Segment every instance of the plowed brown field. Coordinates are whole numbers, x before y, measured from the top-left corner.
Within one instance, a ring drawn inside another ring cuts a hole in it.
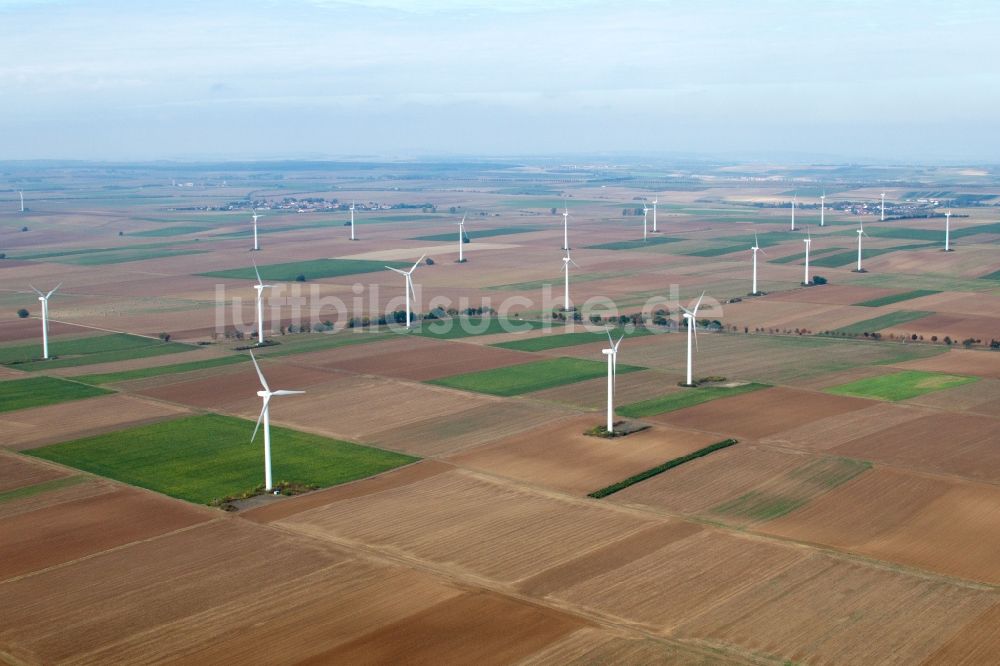
[[[188,504],[142,491],[122,487],[112,492],[14,515],[0,520],[0,580],[36,571],[134,541],[151,537],[209,520],[212,512]]]
[[[762,442],[779,444],[807,450],[825,451],[854,440],[918,419],[932,412],[926,410],[894,403],[880,402],[863,409],[819,419],[787,430],[783,430],[762,438]],[[862,454],[861,459],[868,459]]]
[[[553,422],[497,443],[453,456],[448,460],[461,467],[475,469],[582,496],[672,459],[685,455],[715,441],[713,436],[659,426],[618,439],[609,440],[582,434],[600,420],[596,414]]]
[[[648,418],[652,420],[687,428],[707,430],[729,436],[760,438],[831,416],[855,411],[872,405],[871,401],[779,387],[775,387],[714,401]]]
[[[108,432],[129,427],[176,417],[186,413],[185,409],[123,394],[113,394],[55,405],[46,406],[6,413],[0,416],[0,429],[4,433],[0,445],[17,450],[22,450]]]
[[[1000,422],[996,418],[969,414],[939,412],[890,426],[878,431],[852,440],[830,449],[830,453],[914,470],[958,475],[971,480],[1000,483]]]
[[[0,450],[0,493],[68,476],[70,472],[39,460],[16,455]]]
[[[921,335],[929,341],[933,335],[941,339],[948,335],[957,342],[971,337],[987,343],[992,339],[1000,339],[1000,317],[983,315],[970,315],[948,314],[941,313],[928,316],[901,325],[888,328],[882,331],[883,335],[892,334],[909,337],[914,334]]]
[[[823,544],[844,550],[945,574],[993,584],[1000,584],[1000,560],[995,556],[1000,550],[1000,489],[995,486],[919,475],[905,471],[877,468],[843,485],[810,504],[779,519],[763,524],[759,529],[768,533],[803,541]]]
[[[894,364],[898,368],[984,377],[1000,379],[1000,354],[976,350],[952,349],[946,353],[934,357]]]

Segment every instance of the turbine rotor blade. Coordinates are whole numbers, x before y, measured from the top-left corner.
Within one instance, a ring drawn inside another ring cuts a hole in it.
[[[276,390],[271,393],[272,396],[284,396],[291,395],[304,394],[306,391],[296,390]]]
[[[423,261],[427,254],[423,254],[420,259],[418,259],[408,273],[412,273],[419,264]]]
[[[267,410],[270,398],[270,394],[264,398],[262,408],[257,420],[252,436],[250,441],[253,442],[257,433],[263,418],[265,411]]]
[[[29,284],[29,287],[39,295],[39,297],[43,297],[44,299],[45,295],[42,292],[33,286],[34,285]]]
[[[260,381],[265,391],[271,392],[270,391],[269,387],[256,359],[250,350],[250,355],[257,373]]]
[[[61,281],[57,286],[47,293],[45,297],[47,299],[58,290],[62,283]]]
[[[385,266],[385,268],[391,271],[404,275],[408,275],[408,273],[407,272],[400,269],[395,268],[387,266]]]
[[[703,299],[706,292],[704,290],[695,305],[692,311],[692,316],[696,315],[697,311],[701,304]]]

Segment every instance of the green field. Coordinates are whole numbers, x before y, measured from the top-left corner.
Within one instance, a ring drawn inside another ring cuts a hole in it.
[[[934,314],[929,311],[914,311],[900,310],[876,317],[860,321],[835,330],[832,333],[842,333],[850,335],[858,335],[867,332],[876,332],[883,329],[907,323]]]
[[[588,246],[585,249],[618,250],[628,250],[637,249],[670,243],[677,242],[685,239],[672,236],[657,235],[644,240],[633,240],[610,242]]]
[[[882,297],[860,302],[853,305],[857,306],[872,307],[877,307],[940,293],[940,291],[924,289],[919,289]]]
[[[403,262],[387,262],[364,260],[338,259],[318,259],[308,261],[262,265],[257,267],[263,280],[278,281],[295,281],[297,276],[302,275],[309,280],[359,274],[385,270],[386,266],[408,269],[414,264]],[[200,276],[232,279],[257,280],[253,266],[242,268],[217,271],[199,274]]]
[[[489,370],[461,374],[431,381],[430,383],[453,388],[501,396],[514,396],[604,376],[607,374],[607,365],[605,361],[588,360],[560,357]],[[644,369],[636,366],[619,364],[617,370],[620,374]]]
[[[226,356],[170,365],[158,366],[127,371],[76,376],[72,377],[76,381],[96,385],[120,382],[169,374],[182,373],[197,370],[222,366],[247,361],[248,356]]]
[[[193,502],[205,504],[251,491],[264,482],[262,433],[252,445],[249,440],[254,428],[252,421],[210,414],[187,417],[35,449],[27,454]],[[415,461],[412,457],[278,427],[271,426],[274,481],[325,487],[373,475]]]
[[[480,230],[470,226],[467,230],[468,237],[474,242],[476,239],[541,231],[540,227],[504,227]],[[414,237],[409,240],[426,241],[457,241],[457,228],[456,231],[445,233]]]
[[[863,379],[826,389],[827,393],[892,401],[904,400],[928,393],[955,387],[978,381],[978,377],[973,377],[917,371],[904,371]]]
[[[48,360],[41,360],[41,345],[37,343],[28,345],[16,345],[0,347],[0,364],[11,365],[20,370],[30,371],[61,368],[134,359],[188,351],[196,348],[189,345],[178,343],[166,343],[155,339],[117,333],[80,338],[51,340],[49,346],[50,356],[55,357]]]
[[[424,320],[419,323],[419,328],[415,329],[414,334],[426,337],[431,337],[441,339],[454,339],[475,336],[536,330],[544,326],[559,327],[560,323],[522,320],[493,317],[454,317],[437,320]]]
[[[0,412],[11,411],[93,397],[110,393],[111,391],[53,377],[40,376],[0,382]]]
[[[280,344],[268,346],[254,350],[255,355],[260,356],[277,357],[319,351],[358,344],[365,344],[391,338],[399,333],[381,330],[372,331],[357,329],[350,329],[332,333],[291,334],[283,336],[277,336],[276,339]],[[238,346],[249,344],[246,340]]]
[[[615,409],[618,414],[631,418],[640,418],[685,408],[713,400],[747,393],[770,387],[766,384],[751,383],[732,387],[702,387],[678,391],[654,398],[622,406]]]
[[[608,341],[608,335],[604,332],[584,332],[553,334],[521,340],[515,340],[491,345],[496,347],[520,351],[536,352],[583,344]],[[628,338],[645,336],[654,334],[647,329],[641,328],[627,335],[623,344],[627,344]],[[611,331],[613,337],[617,340],[623,333],[619,328]]]

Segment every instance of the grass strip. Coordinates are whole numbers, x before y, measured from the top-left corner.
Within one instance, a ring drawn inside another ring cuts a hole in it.
[[[703,448],[684,456],[673,459],[621,481],[588,494],[590,498],[601,499],[680,465],[705,456],[715,451],[729,447],[739,442],[735,439],[726,439]]]

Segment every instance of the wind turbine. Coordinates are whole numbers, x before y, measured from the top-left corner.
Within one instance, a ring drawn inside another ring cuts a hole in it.
[[[404,289],[405,293],[406,315],[406,327],[408,330],[411,326],[411,302],[410,298],[412,293],[415,300],[415,292],[412,279],[412,274],[416,268],[426,256],[425,253],[407,272],[393,267],[385,266],[388,269],[404,276],[405,280],[405,284]]]
[[[354,241],[357,240],[355,236],[355,203],[353,200],[350,209],[350,219],[351,235],[350,240]]]
[[[952,214],[950,210],[946,214],[946,225],[945,248],[944,252],[950,252],[950,218]]]
[[[863,230],[863,219],[859,216],[859,229],[857,230],[858,236],[858,250],[857,267],[856,272],[863,272],[862,265],[862,236],[868,236]]]
[[[693,358],[692,339],[697,346],[696,321],[696,316],[699,307],[705,294],[704,290],[693,309],[689,310],[681,306],[684,313],[683,317],[688,320],[687,347],[687,363],[686,386],[693,386]]]
[[[805,264],[803,284],[807,286],[810,284],[809,273],[809,258],[811,243],[811,236],[807,228],[807,239],[803,240],[805,247]]]
[[[652,233],[658,233],[657,222],[657,213],[658,195],[654,198],[653,205],[653,224]]]
[[[609,434],[613,433],[613,399],[616,381],[616,371],[618,347],[625,336],[623,333],[618,342],[614,342],[611,335],[610,328],[605,330],[607,331],[610,347],[602,350],[602,353],[608,357],[608,375],[607,398],[607,430]]]
[[[265,341],[265,336],[263,320],[263,313],[262,302],[263,290],[266,288],[273,288],[274,285],[263,284],[258,268],[254,259],[253,264],[258,283],[254,287],[257,293],[256,302],[256,314],[258,326],[258,346],[263,345]]]
[[[569,251],[568,238],[568,204],[564,199],[564,211],[563,215],[564,219],[564,244],[562,249]]]
[[[826,196],[824,191],[820,198],[821,198],[821,214],[820,225],[821,227],[825,226],[825,200]]]
[[[566,255],[563,259],[563,268],[565,276],[564,291],[564,311],[570,311],[569,284],[569,265],[572,264],[579,268],[579,266],[570,257],[569,249],[566,250]]]
[[[757,239],[757,235],[755,232],[755,240],[754,244],[751,248],[753,255],[752,290],[751,295],[758,295],[757,280],[757,255],[758,251],[766,255],[760,247]]]
[[[795,208],[797,199],[797,195],[793,195],[793,200],[791,206],[791,231],[795,231]]]
[[[643,207],[644,212],[643,231],[643,237],[644,243],[647,239],[647,223],[649,208],[644,202]]]
[[[881,195],[880,221],[885,221],[885,199],[886,193],[883,191]]]
[[[43,356],[43,359],[49,359],[48,344],[48,300],[56,291],[61,286],[61,282],[57,286],[47,293],[44,294],[39,290],[31,285],[29,285],[38,295],[38,299],[41,303],[42,317]]]
[[[24,202],[23,191],[19,190],[20,204],[20,212],[23,213],[25,212]]]
[[[257,214],[255,207],[252,210],[253,230],[254,244],[253,251],[259,251],[258,231],[257,220],[262,216]]]
[[[459,256],[458,263],[463,263],[467,260],[464,259],[463,248],[465,241],[466,234],[464,226],[467,216],[463,215],[462,221],[456,224],[459,226]]]
[[[265,483],[265,491],[271,491],[273,487],[271,463],[270,431],[269,416],[269,404],[272,397],[302,394],[306,391],[292,390],[281,390],[271,391],[257,362],[251,351],[250,355],[263,389],[256,392],[262,399],[263,405],[250,441],[253,442],[258,430],[263,422],[264,439]]]

